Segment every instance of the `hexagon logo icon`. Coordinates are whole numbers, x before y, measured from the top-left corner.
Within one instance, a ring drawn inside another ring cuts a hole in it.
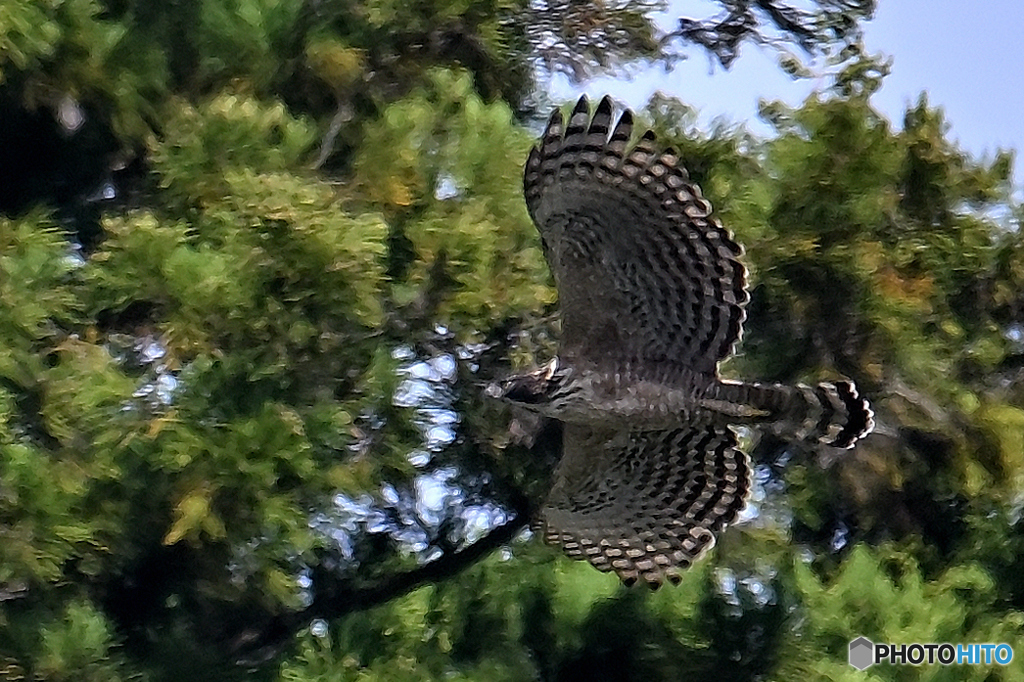
[[[849,643],[849,651],[848,658],[849,664],[859,670],[863,671],[873,664],[873,643],[865,637],[861,636]]]

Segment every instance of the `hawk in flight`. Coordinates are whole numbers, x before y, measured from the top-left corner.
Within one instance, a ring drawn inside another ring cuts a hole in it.
[[[847,448],[873,429],[872,411],[850,381],[797,386],[734,382],[718,378],[718,363],[729,355],[740,335],[748,296],[740,247],[713,216],[710,206],[672,151],[657,148],[653,132],[647,130],[633,143],[633,116],[627,109],[613,126],[611,99],[603,98],[592,116],[585,96],[576,105],[567,124],[557,109],[525,164],[524,195],[559,292],[562,328],[558,357],[545,367],[509,378],[489,390],[490,394],[564,422],[563,454],[536,524],[544,540],[604,571],[614,571],[627,585],[642,580],[655,589],[665,581],[679,582],[680,572],[713,546],[716,534],[737,517],[750,490],[751,466],[729,425],[758,424],[782,436]]]

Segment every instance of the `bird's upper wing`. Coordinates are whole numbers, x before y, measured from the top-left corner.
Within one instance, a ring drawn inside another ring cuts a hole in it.
[[[616,432],[566,423],[564,430],[564,454],[555,474],[554,484],[537,522],[538,528],[548,543],[561,546],[571,558],[585,559],[602,571],[614,571],[628,585],[640,579],[657,588],[666,579],[677,583],[681,571],[714,545],[716,532],[734,519],[743,506],[750,488],[750,466],[746,455],[735,447],[735,435],[726,427],[712,424],[692,425],[664,431]]]
[[[741,249],[711,215],[711,208],[671,151],[656,152],[653,133],[648,131],[629,149],[633,115],[627,110],[611,131],[612,104],[606,96],[591,118],[586,97],[579,100],[566,127],[559,111],[553,114],[539,146],[531,150],[524,173],[524,191],[529,212],[540,232],[546,256],[558,285],[562,318],[562,354],[607,367],[657,368],[681,366],[702,373],[712,373],[740,336],[746,300],[745,269],[738,259]]]

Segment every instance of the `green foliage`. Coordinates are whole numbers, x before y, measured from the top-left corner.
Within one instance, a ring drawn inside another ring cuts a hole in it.
[[[468,329],[480,329],[479,320],[497,321],[540,302],[553,303],[554,295],[536,236],[521,198],[521,160],[531,142],[528,135],[513,127],[510,109],[501,104],[484,104],[473,92],[468,76],[436,71],[431,86],[387,108],[379,122],[368,127],[355,159],[355,178],[361,193],[391,217],[393,236],[408,242],[408,256],[392,253],[392,273],[405,275],[395,278],[394,299],[400,304],[410,304],[429,284],[430,267],[444,257],[453,290],[437,312]],[[495,148],[509,151],[495,157]]]
[[[196,108],[182,101],[168,111],[164,138],[151,149],[151,159],[167,200],[184,199],[214,201],[223,199],[229,190],[223,173],[228,168],[260,173],[273,173],[295,168],[308,150],[315,137],[315,132],[309,124],[292,116],[281,103],[263,103],[251,97],[223,93],[209,99]]]
[[[511,356],[527,361],[554,336],[540,321],[552,311],[556,294],[521,196],[521,167],[534,136],[514,121],[535,64],[570,57],[540,50],[551,35],[571,37],[600,69],[655,50],[647,2],[602,6],[574,3],[540,16],[537,3],[473,0],[416,4],[214,0],[174,3],[13,1],[0,8],[0,95],[51,108],[67,94],[111,121],[122,140],[144,150],[150,183],[101,218],[105,241],[81,257],[44,211],[0,220],[0,677],[15,679],[222,679],[245,676],[244,659],[265,679],[453,680],[702,679],[1016,679],[1022,668],[879,667],[857,674],[845,662],[849,639],[1015,643],[1024,624],[1024,546],[1019,502],[1024,470],[1024,384],[1020,380],[1024,266],[1007,153],[979,163],[950,143],[942,113],[918,101],[897,131],[869,106],[886,66],[857,55],[829,89],[796,108],[764,105],[777,134],[765,141],[723,126],[701,134],[682,102],[656,97],[648,113],[746,248],[753,296],[742,354],[728,369],[771,380],[852,376],[872,399],[881,429],[861,446],[822,465],[796,445],[757,441],[759,490],[751,523],[725,534],[711,558],[690,570],[680,585],[649,595],[523,538],[478,561],[467,549],[499,546],[472,514],[522,514],[549,445],[510,445],[531,428],[479,399],[480,388]],[[453,431],[430,444],[431,414]]]
[[[38,0],[11,0],[0,14],[0,87],[14,93],[30,108],[45,106],[56,107],[65,95],[86,102],[126,140],[139,137],[149,130],[149,122],[155,112],[155,105],[165,92],[165,63],[158,51],[122,23],[111,20],[98,0],[73,0],[54,2],[42,2]]]
[[[778,679],[814,679],[848,680],[863,679],[864,674],[849,667],[842,658],[848,643],[860,635],[876,642],[907,643],[914,642],[1015,643],[1024,624],[1024,612],[1001,610],[992,576],[982,567],[970,561],[951,567],[933,580],[926,580],[912,555],[884,547],[874,551],[861,546],[852,550],[832,580],[820,580],[805,563],[795,563],[794,579],[802,597],[802,625],[797,629],[800,639],[793,657],[778,670]],[[1024,663],[1015,657],[1009,666],[924,666],[920,668],[882,665],[868,669],[873,680],[967,680],[1016,679],[1024,670]],[[835,660],[821,659],[821,648],[836,652]]]
[[[65,286],[66,280],[73,268],[66,242],[61,234],[50,221],[40,215],[32,215],[16,221],[0,217],[0,331],[3,341],[0,345],[0,369],[24,385],[30,383],[39,367],[37,358],[32,357],[31,352],[40,349],[45,340],[54,336],[57,325],[70,321],[75,315],[75,299]]]
[[[193,78],[202,86],[213,87],[239,79],[247,81],[260,92],[268,92],[274,84],[300,22],[302,13],[311,10],[300,0],[210,0],[198,4],[198,23],[191,35],[200,58]]]
[[[61,27],[47,15],[46,9],[38,3],[27,0],[13,2],[7,5],[2,24],[2,42],[5,70],[8,63],[17,68],[27,69],[36,65],[36,61],[54,54],[56,44],[60,37]]]
[[[42,653],[36,674],[45,679],[60,680],[83,680],[99,682],[111,682],[131,676],[121,674],[123,663],[110,655],[115,643],[105,619],[91,605],[84,603],[70,603],[62,619],[47,626],[42,629],[41,645]]]

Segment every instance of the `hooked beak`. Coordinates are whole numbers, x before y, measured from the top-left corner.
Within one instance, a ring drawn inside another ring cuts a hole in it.
[[[500,399],[524,405],[533,405],[544,401],[550,383],[555,376],[559,366],[557,356],[544,366],[526,374],[511,376],[500,382],[491,383],[486,389],[486,396],[493,398]]]

